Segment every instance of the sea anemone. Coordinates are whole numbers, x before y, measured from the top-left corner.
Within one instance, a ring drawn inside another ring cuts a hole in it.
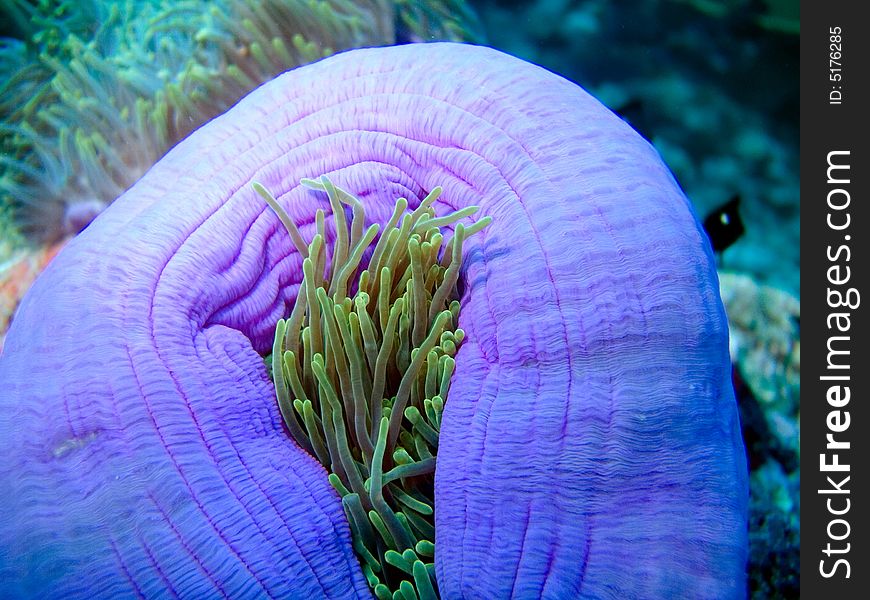
[[[226,110],[249,90],[281,72],[349,48],[389,44],[396,42],[396,23],[413,39],[476,40],[473,16],[460,0],[426,3],[376,1],[222,0],[217,2],[152,0],[117,2],[96,1],[51,3],[13,0],[2,7],[11,26],[0,38],[0,89],[0,216],[7,211],[29,237],[45,241],[78,231],[144,173],[167,150],[201,124]]]
[[[463,331],[440,421],[434,488],[434,581],[442,598],[555,598],[742,597],[745,591],[747,473],[731,381],[726,328],[711,249],[689,203],[651,146],[579,87],[551,73],[490,49],[456,44],[415,44],[347,52],[276,77],[179,144],[59,253],[22,302],[0,361],[0,575],[5,595],[37,596],[356,597],[372,594],[341,499],[321,462],[286,422],[264,359],[271,351],[276,384],[296,337],[274,329],[321,271],[345,242],[340,223],[350,221],[353,239],[394,216],[395,198],[404,197],[412,214],[441,186],[432,221],[475,204],[493,222],[463,242],[455,290],[462,312],[439,318]],[[304,350],[301,364],[313,366],[306,393],[312,402],[314,380],[349,403],[356,394]],[[337,284],[313,295],[323,314],[351,314]],[[252,186],[256,181],[299,231],[298,244]],[[339,188],[351,193],[366,213],[353,225],[354,201],[335,208]],[[325,174],[335,193],[301,186],[301,179]],[[441,235],[459,237],[471,225],[466,215]],[[376,280],[359,278],[349,298]],[[373,269],[374,249],[359,262]]]

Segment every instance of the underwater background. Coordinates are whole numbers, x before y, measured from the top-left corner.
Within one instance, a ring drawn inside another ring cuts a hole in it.
[[[654,144],[694,205],[700,220],[739,196],[738,214],[746,231],[718,255],[721,292],[729,318],[734,376],[751,473],[749,587],[752,598],[796,597],[798,593],[799,523],[799,343],[798,1],[744,0],[722,3],[705,0],[652,0],[624,3],[589,0],[394,2],[313,2],[232,0],[167,2],[158,0],[62,2],[3,0],[0,10],[0,341],[21,295],[57,250],[186,134],[225,110],[256,85],[285,70],[349,48],[443,40],[467,41],[491,46],[554,71],[584,87]]]

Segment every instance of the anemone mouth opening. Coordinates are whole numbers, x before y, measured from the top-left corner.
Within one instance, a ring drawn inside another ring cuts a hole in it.
[[[290,316],[277,322],[272,353],[266,357],[275,386],[279,409],[290,437],[328,470],[330,482],[340,496],[352,534],[354,549],[371,589],[377,598],[438,598],[434,561],[434,476],[442,412],[447,399],[457,350],[466,335],[458,325],[463,241],[492,222],[488,216],[466,226],[459,222],[479,210],[474,205],[437,218],[432,206],[442,191],[435,187],[411,213],[406,199],[400,197],[379,238],[379,224],[365,228],[365,209],[361,201],[323,176],[317,180],[303,179],[301,184],[327,194],[337,231],[328,262],[324,210],[316,211],[316,234],[308,245],[295,224],[265,187],[255,182],[252,186],[279,216],[302,260],[303,280]],[[446,239],[440,228],[454,224],[453,235]]]

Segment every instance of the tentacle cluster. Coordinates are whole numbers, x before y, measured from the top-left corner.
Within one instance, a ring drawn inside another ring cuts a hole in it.
[[[438,1],[424,11],[413,3],[374,0],[358,2],[340,1],[222,0],[205,7],[198,0],[126,2],[31,3],[14,0],[0,10],[9,19],[12,38],[0,38],[0,164],[0,212],[12,212],[21,229],[38,239],[76,232],[142,175],[160,156],[204,122],[225,111],[247,92],[283,71],[350,48],[394,43],[397,20],[416,39],[476,40],[473,16],[461,0]]]
[[[378,599],[417,600],[437,597],[434,566],[434,471],[442,413],[455,365],[454,354],[466,334],[457,327],[460,305],[455,299],[464,239],[492,221],[486,216],[468,227],[456,222],[478,211],[474,205],[437,218],[431,207],[442,191],[435,187],[412,213],[406,212],[407,200],[401,197],[370,256],[368,268],[356,275],[380,228],[376,224],[364,228],[365,212],[360,201],[325,178],[302,181],[304,185],[327,193],[335,219],[336,237],[328,270],[324,211],[316,212],[317,233],[307,246],[292,220],[260,183],[253,186],[280,217],[302,257],[304,277],[291,315],[277,324],[271,362],[279,407],[287,428],[297,443],[329,470],[329,480],[340,495],[353,535],[353,545],[369,583]],[[453,235],[446,242],[440,228],[456,223]],[[347,223],[344,204],[352,210],[352,221]]]

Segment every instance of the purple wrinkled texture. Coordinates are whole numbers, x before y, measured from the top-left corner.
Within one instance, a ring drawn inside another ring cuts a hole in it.
[[[363,198],[371,222],[384,222],[399,195],[414,205],[437,184],[444,187],[442,208],[478,204],[494,223],[466,243],[461,324],[466,332],[444,417],[436,478],[437,578],[444,598],[733,598],[745,595],[747,474],[730,375],[726,324],[710,249],[686,199],[652,147],[576,85],[527,63],[485,48],[443,43],[348,52],[282,75],[182,142],[59,254],[27,295],[12,325],[0,365],[0,587],[6,596],[334,598],[368,596],[339,501],[320,466],[286,436],[260,354],[268,350],[275,321],[290,307],[301,279],[301,261],[278,221],[249,186],[255,179],[274,192],[310,240],[316,208],[328,208],[323,196],[299,187],[299,178],[324,175]]]

